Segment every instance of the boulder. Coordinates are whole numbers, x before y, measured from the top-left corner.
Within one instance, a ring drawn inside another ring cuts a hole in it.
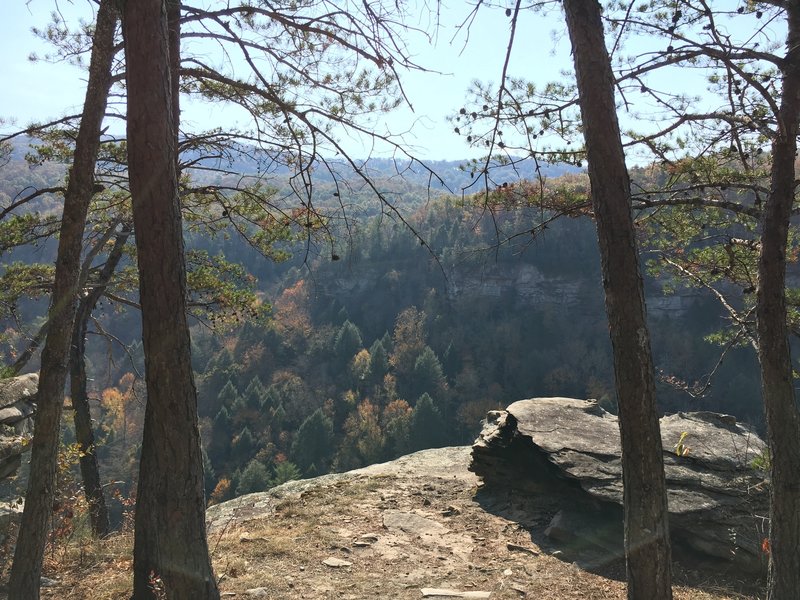
[[[25,435],[31,431],[33,416],[36,410],[36,395],[38,388],[38,374],[33,373],[0,380],[0,481],[15,474],[21,463],[21,456],[27,447]]]
[[[28,419],[34,414],[36,409],[35,398],[38,388],[38,373],[32,373],[0,380],[0,425],[11,426],[15,427],[15,433],[20,434],[27,432]]]
[[[595,401],[564,398],[534,398],[513,403],[506,410],[489,412],[481,433],[472,448],[471,470],[483,479],[483,485],[492,488],[525,488],[529,494],[555,494],[563,498],[562,507],[546,531],[554,540],[591,539],[595,548],[605,552],[621,547],[622,533],[621,508],[623,500],[621,450],[617,417],[603,410]],[[739,567],[752,571],[762,571],[767,561],[761,548],[768,526],[768,490],[764,473],[755,467],[758,458],[765,455],[766,445],[752,430],[731,416],[707,412],[670,414],[660,420],[668,494],[671,536],[675,546],[734,563]]]

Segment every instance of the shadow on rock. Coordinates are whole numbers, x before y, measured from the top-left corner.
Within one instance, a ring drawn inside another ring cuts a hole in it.
[[[540,398],[516,402],[503,411],[490,411],[480,436],[473,445],[470,469],[483,480],[475,499],[484,510],[516,522],[528,531],[533,542],[545,551],[593,573],[620,580],[625,578],[623,531],[621,455],[617,418],[590,401],[561,398]],[[674,558],[680,568],[676,570],[676,582],[734,590],[750,589],[761,584],[767,561],[760,547],[768,529],[768,492],[763,473],[754,468],[754,459],[764,454],[765,444],[757,435],[728,415],[702,413],[681,413],[660,419],[670,513],[670,529]]]

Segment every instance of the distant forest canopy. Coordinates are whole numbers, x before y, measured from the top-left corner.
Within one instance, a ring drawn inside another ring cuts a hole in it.
[[[556,395],[598,399],[605,408],[614,411],[614,385],[594,226],[579,210],[556,220],[512,170],[493,179],[509,177],[486,194],[452,195],[430,188],[426,177],[403,179],[381,175],[381,160],[371,163],[379,188],[387,190],[404,221],[386,211],[362,185],[338,192],[323,179],[316,188],[319,200],[347,206],[344,219],[327,223],[334,241],[313,238],[280,242],[286,261],[267,261],[237,236],[206,237],[187,230],[187,247],[240,264],[260,304],[272,306],[270,317],[239,315],[218,327],[202,315],[193,326],[193,351],[206,462],[206,491],[215,502],[292,478],[354,468],[424,448],[472,442],[486,412],[522,398]],[[683,288],[664,276],[646,280],[651,332],[660,379],[659,400],[662,411],[709,410],[725,412],[757,424],[762,419],[756,354],[748,346],[729,349],[704,397],[692,398],[684,390],[714,371],[722,350],[717,343],[726,323],[717,300],[703,290]],[[144,410],[143,368],[138,313],[121,303],[105,300],[87,350],[102,442],[99,451],[105,476],[132,481]],[[0,171],[0,193],[5,205],[26,185],[44,188],[57,184],[65,171],[49,162],[34,168],[15,156]],[[38,299],[23,300],[5,328],[6,361],[11,360],[41,323],[46,307],[45,289]],[[38,247],[9,248],[4,257],[4,278],[14,261],[48,263],[55,256],[52,238]],[[585,195],[586,177],[571,166],[549,168],[553,187]],[[452,161],[430,164],[456,190],[470,175]],[[278,194],[287,192],[278,175],[270,182]],[[57,211],[44,196],[37,209]]]

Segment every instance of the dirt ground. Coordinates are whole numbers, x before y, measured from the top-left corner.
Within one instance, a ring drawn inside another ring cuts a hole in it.
[[[494,494],[478,490],[479,480],[467,470],[469,448],[454,448],[426,451],[350,473],[297,482],[270,492],[246,496],[209,509],[209,542],[223,598],[318,599],[369,599],[468,598],[560,600],[565,599],[625,599],[624,563],[612,555],[589,571],[567,560],[568,550],[550,545],[542,532],[559,507],[548,504],[547,498],[515,497],[513,493]],[[130,539],[114,539],[71,550],[71,555],[48,562],[54,585],[42,589],[43,598],[104,600],[128,598],[131,574]],[[687,559],[675,567],[675,598],[685,600],[761,598],[762,583],[737,580],[736,574]]]

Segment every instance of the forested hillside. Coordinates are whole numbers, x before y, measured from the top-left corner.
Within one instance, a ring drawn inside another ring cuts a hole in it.
[[[216,501],[290,478],[358,467],[423,448],[471,442],[486,411],[526,397],[548,394],[596,398],[613,411],[613,379],[594,229],[588,216],[554,218],[557,212],[529,199],[526,184],[499,186],[486,193],[454,196],[430,188],[423,179],[376,178],[397,213],[381,206],[368,186],[354,184],[339,196],[330,183],[317,186],[318,206],[347,207],[326,225],[330,233],[275,241],[273,259],[266,258],[241,235],[189,226],[186,243],[191,256],[203,255],[224,268],[225,283],[212,289],[215,294],[240,295],[239,307],[254,301],[253,310],[197,310],[193,328],[193,362],[197,376],[208,494]],[[729,351],[704,397],[693,399],[681,389],[706,380],[723,350],[703,339],[725,327],[717,300],[696,289],[678,288],[665,294],[666,280],[649,279],[647,287],[657,364],[663,379],[658,398],[663,411],[709,409],[730,412],[756,423],[760,418],[754,356],[748,348]],[[109,479],[132,481],[144,411],[143,362],[135,294],[123,275],[120,292],[100,304],[87,348],[91,392],[102,437],[99,453]],[[7,257],[3,298],[9,320],[6,335],[7,363],[13,360],[39,325],[47,286],[31,286],[31,280],[48,278],[54,248],[48,195],[42,197],[33,230],[24,234],[25,219],[12,220],[4,233]],[[63,172],[51,162],[29,167],[18,150],[4,169],[2,191],[10,195],[27,175],[40,190],[57,185]],[[563,175],[553,167],[551,181],[562,197],[585,189],[583,175]],[[449,176],[448,185],[458,186],[455,162],[433,165]],[[219,271],[195,270],[202,286]],[[275,175],[275,196],[287,193]],[[131,267],[132,255],[123,260],[122,274]]]
[[[659,413],[698,409],[730,413],[765,432],[766,450],[743,468],[764,469],[771,505],[753,549],[768,561],[767,597],[792,597],[800,587],[800,429],[792,352],[800,335],[800,240],[796,209],[800,104],[800,4],[752,2],[730,7],[667,2],[472,3],[466,9],[425,2],[178,3],[97,1],[32,16],[31,40],[7,30],[9,67],[19,70],[23,47],[42,86],[16,86],[9,107],[0,122],[0,376],[25,394],[3,408],[2,446],[15,449],[2,470],[0,497],[25,497],[16,538],[0,549],[10,599],[38,599],[46,545],[85,529],[104,542],[114,529],[134,531],[132,598],[220,598],[206,527],[206,505],[293,479],[359,467],[416,450],[472,441],[486,412],[525,397],[556,395],[592,398],[618,416],[627,592],[630,598],[671,598],[676,529],[667,517],[674,500],[666,463],[697,464],[684,431],[676,444],[659,435]],[[48,89],[43,63],[67,82]],[[461,156],[469,160],[425,161],[423,156]],[[546,22],[551,42],[541,45]]]
[[[347,198],[353,220],[333,225],[335,244],[309,238],[280,244],[285,261],[266,260],[240,237],[187,232],[187,246],[238,265],[262,309],[214,323],[215,316],[194,320],[193,361],[197,376],[208,494],[214,502],[291,478],[351,469],[424,448],[471,442],[486,412],[527,396],[557,395],[597,398],[605,407],[614,410],[613,378],[593,222],[587,217],[554,219],[537,204],[504,206],[506,190],[471,196],[449,196],[412,183],[384,178],[381,189],[391,189],[405,222],[382,210],[367,191],[352,190]],[[747,348],[729,351],[705,396],[693,399],[680,388],[705,380],[719,358],[721,348],[703,339],[724,327],[716,300],[698,290],[680,288],[667,295],[664,281],[649,279],[647,287],[656,360],[663,379],[658,395],[662,411],[709,409],[732,413],[756,423],[761,419],[754,354]],[[99,452],[107,477],[131,481],[143,416],[142,361],[137,311],[113,301],[97,315],[97,326],[88,346],[90,375],[102,439]],[[43,306],[31,300],[19,304],[26,320],[34,323]],[[25,248],[13,252],[42,261],[53,249],[47,241],[42,249]],[[10,359],[22,344],[23,337],[8,335]],[[564,185],[581,185],[581,175],[565,175]],[[321,203],[332,196],[323,185]]]

